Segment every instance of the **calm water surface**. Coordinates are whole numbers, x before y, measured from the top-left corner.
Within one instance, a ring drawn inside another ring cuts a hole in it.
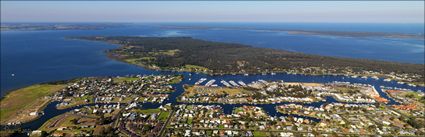
[[[400,39],[368,38],[357,38],[322,36],[290,35],[284,32],[272,32],[245,30],[222,30],[218,29],[208,30],[195,30],[161,29],[157,25],[135,24],[123,27],[100,30],[40,31],[13,31],[1,32],[1,96],[5,95],[8,91],[37,83],[63,80],[80,77],[95,76],[110,76],[136,74],[174,74],[178,72],[167,72],[153,71],[107,58],[105,54],[106,50],[117,48],[119,46],[106,43],[66,39],[67,36],[91,36],[95,35],[120,36],[124,35],[141,36],[189,36],[201,39],[226,42],[242,43],[258,47],[274,48],[319,55],[374,59],[392,61],[424,64],[424,40]],[[375,86],[384,98],[388,97],[380,90],[379,86],[405,88],[417,91],[424,91],[424,87],[413,87],[403,84],[398,84],[394,81],[386,82],[382,80],[355,78],[340,76],[312,76],[287,74],[267,75],[234,75],[212,76],[184,72],[185,77],[181,83],[173,85],[176,89],[164,103],[178,104],[175,99],[183,92],[182,84],[192,84],[201,78],[213,79],[217,80],[216,84],[221,85],[219,81],[224,80],[242,81],[248,83],[261,79],[266,80],[281,80],[293,82],[316,82],[323,83],[337,81],[368,84]],[[235,26],[248,27],[310,30],[357,31],[365,31],[411,33],[423,33],[423,26],[413,25],[398,25],[346,24],[231,24],[176,24],[180,25],[212,25],[222,27],[231,27]],[[59,110],[55,109],[56,101],[47,106],[42,117],[32,122],[21,125],[26,129],[36,129],[43,124],[46,120],[74,109]],[[269,105],[257,105],[273,116],[288,116],[275,111],[275,104]],[[229,114],[235,108],[244,104],[215,104],[223,106],[224,113]],[[326,102],[307,104],[313,106],[318,107],[324,103],[337,102],[332,98],[327,98]],[[142,108],[155,108],[162,104],[142,104]],[[319,119],[304,117],[315,121]],[[392,99],[390,104],[397,103]]]
[[[162,72],[151,71],[132,65],[109,59],[105,55],[104,51],[118,47],[115,45],[105,43],[66,39],[67,36],[90,36],[97,35],[120,36],[124,35],[141,36],[189,36],[201,39],[226,42],[230,42],[248,44],[253,46],[271,48],[322,55],[333,56],[373,59],[423,64],[424,60],[424,40],[400,39],[368,38],[354,38],[327,36],[290,35],[284,32],[272,32],[245,30],[219,30],[221,29],[205,30],[163,29],[156,24],[135,24],[122,27],[105,29],[106,30],[77,30],[55,31],[13,31],[1,32],[1,96],[11,90],[37,83],[69,79],[78,77],[95,76],[109,76],[135,74],[158,74]],[[220,23],[210,24],[212,23],[190,24],[177,23],[172,25],[194,26],[199,25],[225,27],[231,27],[235,26],[264,28],[295,29],[307,30],[360,31],[395,32],[404,33],[423,33],[423,26],[419,25],[396,25],[392,24],[386,25],[362,24],[252,24],[229,23],[227,24]],[[302,81],[307,76],[285,76],[277,78],[289,81]],[[324,78],[319,77],[311,80],[318,81]],[[234,76],[224,76],[223,78],[234,78]]]

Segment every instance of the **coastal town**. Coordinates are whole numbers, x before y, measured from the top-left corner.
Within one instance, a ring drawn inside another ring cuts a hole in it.
[[[216,80],[210,80],[204,85],[195,84],[194,86],[185,85],[185,92],[180,99],[181,102],[194,103],[213,103],[236,104],[273,104],[287,102],[309,103],[326,101],[326,97],[333,97],[337,102],[354,103],[386,103],[389,101],[384,98],[380,97],[375,88],[370,85],[360,84],[353,84],[341,82],[328,83],[324,84],[314,83],[292,83],[280,81],[269,82],[261,79],[248,84],[246,84],[240,80],[237,84],[235,81],[220,81],[226,87],[219,87],[216,85],[211,85]],[[203,82],[202,78],[197,83]]]
[[[164,0],[124,0],[120,1],[96,0],[0,0],[1,6],[0,31],[1,35],[0,66],[0,137],[425,137],[425,0],[389,1],[339,1],[247,0]]]
[[[193,79],[178,75],[132,75],[123,77],[91,77],[53,83],[50,84],[60,84],[61,88],[44,98],[55,104],[57,110],[69,110],[64,113],[51,117],[36,129],[26,132],[31,136],[167,136],[171,137],[184,136],[310,136],[332,136],[337,135],[352,136],[387,135],[410,136],[425,136],[425,98],[423,92],[364,84],[344,82],[315,83],[275,81],[259,79],[250,82],[241,80],[218,80],[205,78]],[[24,115],[34,115],[33,121],[49,112],[41,107],[37,110],[30,112]],[[6,125],[17,126],[25,122],[15,121],[9,121],[17,118],[11,118]],[[17,130],[5,130],[4,132],[11,134],[18,132]]]
[[[169,93],[173,92],[173,88],[171,85],[179,82],[182,78],[181,76],[140,76],[128,77],[104,78],[103,79],[91,78],[83,79],[71,84],[65,88],[61,91],[56,93],[53,97],[54,100],[62,102],[57,106],[62,109],[63,109],[85,104],[96,103],[124,103],[139,102],[144,103],[148,102],[153,103],[161,103],[168,98]]]

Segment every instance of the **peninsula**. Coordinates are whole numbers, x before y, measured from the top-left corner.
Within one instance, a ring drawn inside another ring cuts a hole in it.
[[[107,51],[110,57],[118,60],[152,69],[161,70],[167,70],[197,72],[214,75],[231,74],[247,74],[276,73],[281,72],[302,74],[323,75],[344,75],[369,77],[378,78],[378,77],[401,82],[405,82],[414,85],[423,85],[424,77],[424,64],[408,64],[360,59],[340,58],[306,54],[273,49],[253,47],[246,45],[231,43],[214,42],[195,39],[188,37],[141,37],[119,36],[108,37],[98,36],[90,36],[88,37],[76,37],[79,39],[101,41],[122,45],[120,48]]]

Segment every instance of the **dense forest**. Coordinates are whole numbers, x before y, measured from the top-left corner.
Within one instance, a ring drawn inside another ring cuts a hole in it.
[[[315,68],[320,71],[335,72],[348,71],[352,72],[361,71],[372,71],[382,73],[386,73],[413,74],[423,76],[424,72],[424,64],[408,64],[360,59],[340,58],[306,54],[273,49],[252,47],[246,45],[230,43],[214,42],[195,39],[188,37],[138,37],[116,36],[114,37],[79,37],[79,39],[106,41],[111,43],[123,45],[122,47],[109,51],[111,57],[129,62],[135,62],[147,66],[155,66],[159,68],[177,68],[189,65],[198,66],[207,68],[209,72],[213,74],[246,73],[252,73],[275,72],[293,70],[301,70],[304,68]]]

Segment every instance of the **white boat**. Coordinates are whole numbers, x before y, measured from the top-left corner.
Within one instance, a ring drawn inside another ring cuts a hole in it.
[[[238,85],[239,84],[243,86],[246,86],[246,84],[242,81],[238,81]]]
[[[195,84],[196,85],[198,85],[202,83],[207,80],[206,78],[202,78],[198,80]]]
[[[386,79],[383,80],[387,82],[391,81],[392,80],[388,78]]]
[[[234,86],[240,86],[234,81],[233,80],[229,81],[230,84]]]
[[[264,83],[262,84],[267,84],[268,82],[264,80],[261,79],[257,81]]]
[[[209,81],[205,84],[205,86],[209,86],[213,85],[216,80],[213,79]]]
[[[224,85],[228,87],[232,87],[229,83],[223,80],[219,81]]]
[[[406,84],[403,82],[396,82],[399,84]]]

